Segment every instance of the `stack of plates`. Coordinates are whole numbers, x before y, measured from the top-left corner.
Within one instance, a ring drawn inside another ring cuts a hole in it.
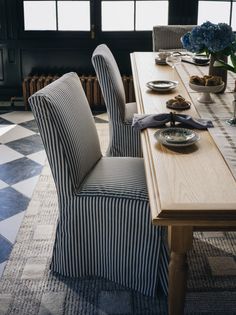
[[[182,147],[189,146],[193,144],[200,139],[200,137],[197,133],[192,130],[184,128],[172,127],[161,130],[163,129],[157,131],[154,135],[154,136],[160,143],[165,145],[167,146],[178,147]]]

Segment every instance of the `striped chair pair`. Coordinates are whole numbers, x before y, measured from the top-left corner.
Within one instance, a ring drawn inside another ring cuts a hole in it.
[[[95,125],[89,105],[77,74],[73,73],[68,73],[30,97],[29,101],[43,141],[56,186],[58,196],[59,214],[51,266],[51,270],[62,275],[73,277],[91,276],[102,277],[147,295],[154,297],[158,283],[167,293],[167,277],[168,257],[165,245],[165,228],[153,226],[151,222],[149,204],[144,171],[143,159],[127,157],[102,157],[99,141]]]
[[[127,156],[134,157],[142,157],[142,154],[140,138],[140,132],[132,129],[131,124],[134,113],[137,113],[137,108],[136,103],[126,103],[124,87],[119,69],[113,55],[108,47],[104,43],[96,48],[92,56],[92,62],[100,85],[105,102],[109,118],[109,146],[107,152],[106,151],[107,156],[118,156],[123,157]]]

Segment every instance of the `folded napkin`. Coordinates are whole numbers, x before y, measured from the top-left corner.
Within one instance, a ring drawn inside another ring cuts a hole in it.
[[[142,130],[146,128],[152,128],[165,127],[166,123],[170,122],[170,126],[175,126],[175,123],[178,122],[178,126],[187,127],[198,129],[205,129],[209,128],[214,127],[212,122],[208,120],[192,118],[190,115],[178,114],[176,114],[171,112],[169,113],[156,114],[148,115],[134,115],[132,126],[134,129],[138,130]]]

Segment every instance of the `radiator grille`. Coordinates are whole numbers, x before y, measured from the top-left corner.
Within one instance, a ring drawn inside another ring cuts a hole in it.
[[[89,103],[92,109],[94,110],[98,109],[106,107],[105,106],[100,87],[96,76],[90,75],[81,75],[80,78],[83,87]],[[32,75],[27,77],[23,81],[22,86],[25,109],[28,110],[29,108],[28,102],[28,98],[37,91],[59,78],[59,75]],[[133,80],[132,76],[123,75],[122,78],[124,86],[126,97],[126,102],[133,102],[135,99],[134,93]]]

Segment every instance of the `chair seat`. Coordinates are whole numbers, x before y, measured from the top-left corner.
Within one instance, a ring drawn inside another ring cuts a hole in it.
[[[125,122],[129,123],[130,125],[132,122],[134,114],[136,114],[137,112],[137,106],[136,102],[132,102],[130,103],[126,103],[125,108]]]
[[[94,195],[99,196],[104,196],[114,198],[116,197],[121,198],[141,200],[148,202],[148,196],[145,176],[143,159],[139,158],[133,158],[125,157],[127,158],[111,157],[102,157],[98,162],[87,177],[84,182],[80,190],[77,194],[81,196],[90,196]]]

